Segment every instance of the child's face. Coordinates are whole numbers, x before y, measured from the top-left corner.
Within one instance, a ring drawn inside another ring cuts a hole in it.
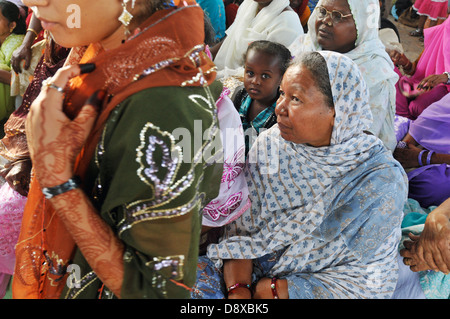
[[[279,86],[282,78],[279,64],[280,64],[279,58],[251,49],[247,54],[245,63],[244,84],[246,90],[252,99],[268,103],[275,99],[277,95]]]

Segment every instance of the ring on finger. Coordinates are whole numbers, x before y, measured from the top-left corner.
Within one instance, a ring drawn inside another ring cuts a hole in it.
[[[13,180],[13,186],[15,186],[21,183],[20,182],[20,181],[15,180],[14,182]]]
[[[410,266],[411,264],[411,258],[404,258],[403,261],[405,265]]]
[[[43,85],[56,90],[61,93],[64,93],[64,88],[62,88],[58,86],[51,82],[52,77],[47,78],[47,79],[43,81]]]

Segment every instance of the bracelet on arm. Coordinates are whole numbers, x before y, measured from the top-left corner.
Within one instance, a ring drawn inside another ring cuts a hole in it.
[[[273,277],[271,282],[271,286],[272,294],[274,299],[279,299],[278,292],[277,294],[277,289],[276,285],[277,279],[276,277]]]
[[[419,166],[423,166],[422,158],[424,153],[426,152],[426,150],[422,150],[419,154],[418,156],[418,160]]]
[[[34,33],[35,35],[35,37],[36,39],[39,35],[37,31],[31,28],[28,28],[27,31],[30,31]]]
[[[47,188],[43,188],[42,191],[46,199],[50,199],[54,197],[55,196],[59,195],[74,189],[79,188],[81,184],[81,180],[78,176],[74,176],[74,177],[70,179],[66,182],[60,185],[59,185],[52,187]]]
[[[432,154],[435,152],[433,151],[429,151],[427,157],[426,163],[427,165],[431,165],[431,160]]]
[[[227,288],[227,292],[228,294],[232,294],[233,293],[235,289],[240,288],[244,288],[248,289],[252,294],[251,289],[251,285],[249,284],[239,283],[237,283]]]

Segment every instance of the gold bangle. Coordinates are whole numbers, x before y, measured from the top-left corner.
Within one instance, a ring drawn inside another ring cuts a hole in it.
[[[37,38],[39,35],[36,30],[32,29],[33,28],[28,28],[27,31],[31,31],[35,34],[35,38]]]

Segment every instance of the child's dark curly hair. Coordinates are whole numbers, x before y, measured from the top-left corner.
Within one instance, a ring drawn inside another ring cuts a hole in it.
[[[280,63],[279,68],[280,66],[281,75],[283,75],[291,63],[292,57],[290,50],[282,44],[270,41],[264,40],[259,40],[251,43],[248,47],[246,52],[244,56],[244,62],[246,59],[247,55],[250,50],[254,50],[279,58]]]

